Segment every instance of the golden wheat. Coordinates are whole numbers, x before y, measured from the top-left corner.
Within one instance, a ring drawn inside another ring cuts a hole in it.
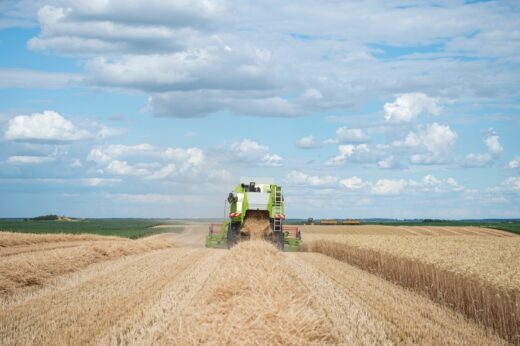
[[[270,244],[249,242],[240,245],[229,251],[201,249],[165,249],[93,264],[82,270],[52,278],[53,285],[47,285],[30,294],[21,294],[0,309],[0,338],[5,345],[47,344],[193,344],[199,342],[210,344],[339,344],[359,345],[374,344],[461,344],[484,345],[501,344],[500,340],[446,309],[442,309],[426,299],[348,265],[318,254],[288,254],[277,252]]]
[[[367,314],[370,320],[379,322],[393,344],[401,345],[484,345],[507,344],[503,340],[468,320],[463,316],[448,308],[435,303],[427,297],[402,288],[384,279],[351,265],[321,254],[313,253],[294,253],[298,271],[303,273],[311,271],[315,272],[314,280],[307,274],[309,284],[313,284],[313,291],[325,296],[332,301],[323,303],[334,311],[338,311],[344,303],[344,299],[338,299],[322,288],[326,282],[333,282],[339,290],[348,294],[349,299]],[[363,339],[363,335],[359,335],[357,339]],[[368,342],[364,344],[379,344]],[[350,314],[354,312],[349,308]],[[361,332],[366,334],[362,328]]]
[[[14,288],[8,295],[0,295],[0,339],[4,345],[97,344],[109,345],[178,344],[336,344],[365,345],[408,344],[487,345],[504,344],[502,340],[448,308],[444,308],[428,299],[350,265],[317,253],[284,253],[276,251],[272,245],[256,241],[242,243],[230,250],[175,248],[132,254],[119,246],[132,248],[141,241],[124,240],[115,242],[75,242],[76,248],[37,251],[4,256],[0,261],[28,258],[47,261],[49,269],[55,253],[74,261],[73,249],[81,256],[86,255],[78,250],[103,245],[106,252],[119,251],[130,256],[112,257],[75,268],[70,272],[47,277],[42,285]],[[190,227],[181,234],[160,235],[145,239],[155,243],[200,245],[208,227]]]
[[[429,296],[436,301],[451,307],[495,330],[503,337],[515,343],[519,343],[520,325],[520,253],[520,238],[444,237],[360,236],[349,235],[345,236],[323,235],[309,238],[304,247],[307,251],[315,251],[355,265],[399,284],[419,291]]]
[[[348,245],[352,247],[367,249],[432,265],[465,276],[476,277],[495,286],[509,289],[513,288],[520,289],[520,237],[506,238],[453,236],[447,237],[382,236],[360,235],[330,235],[304,234],[304,241],[307,247],[312,247],[315,241],[325,240],[331,242]]]
[[[393,235],[448,236],[473,236],[512,237],[519,237],[516,235],[508,232],[485,228],[477,227],[456,227],[426,226],[397,226],[375,225],[332,225],[328,226],[312,225],[304,225],[299,227],[305,235],[312,234],[324,234],[347,235]]]

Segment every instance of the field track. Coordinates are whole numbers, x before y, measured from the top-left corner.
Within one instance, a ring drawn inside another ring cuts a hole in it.
[[[36,285],[26,285],[0,294],[0,340],[6,345],[49,344],[240,344],[337,344],[360,345],[425,344],[482,345],[505,344],[503,340],[452,310],[436,304],[429,299],[348,264],[318,253],[279,253],[271,246],[262,242],[246,242],[229,251],[202,248],[207,226],[194,224],[187,227],[182,234],[167,233],[147,238],[148,246],[139,246],[137,252],[121,253],[79,268],[52,276]],[[69,240],[0,247],[0,263],[18,258],[36,256],[77,249],[103,248],[102,241],[89,239],[73,242]],[[458,235],[472,233],[474,237],[506,237],[508,233],[444,227],[443,235]],[[104,248],[117,249],[120,244],[136,244],[140,241],[120,241],[109,239]],[[428,232],[414,227],[399,227],[398,232],[420,235]],[[157,248],[149,244],[175,244],[175,249],[168,246]]]

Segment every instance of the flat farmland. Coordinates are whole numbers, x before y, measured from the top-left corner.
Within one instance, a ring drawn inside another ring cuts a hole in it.
[[[0,317],[0,338],[5,345],[104,344],[132,344],[184,345],[188,344],[361,345],[433,344],[454,345],[504,345],[515,341],[498,329],[444,302],[438,302],[426,293],[354,261],[362,257],[343,257],[342,249],[368,249],[377,261],[415,245],[410,239],[465,240],[516,241],[514,237],[499,237],[489,234],[457,235],[411,235],[406,229],[385,229],[385,235],[373,234],[378,229],[364,227],[363,231],[370,234],[357,234],[362,228],[303,227],[304,253],[280,253],[270,244],[260,241],[243,242],[230,250],[208,249],[202,247],[209,224],[192,223],[184,226],[183,231],[168,232],[136,240],[92,235],[37,235],[0,232]],[[405,258],[420,268],[421,259],[414,255],[433,245],[422,245]],[[384,250],[382,243],[400,247],[393,252]],[[371,237],[377,245],[366,246]],[[485,251],[485,243],[481,243],[479,252]],[[499,282],[509,281],[504,276]],[[463,281],[470,277],[461,276]]]

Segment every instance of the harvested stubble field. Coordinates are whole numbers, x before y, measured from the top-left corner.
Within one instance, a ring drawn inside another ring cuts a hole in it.
[[[6,345],[51,344],[216,344],[245,344],[304,345],[308,344],[387,345],[397,344],[498,345],[507,343],[492,332],[450,308],[435,303],[425,295],[416,293],[352,265],[318,253],[280,253],[271,245],[261,241],[243,242],[229,251],[201,248],[208,225],[193,224],[180,234],[166,233],[142,240],[98,239],[34,241],[13,242],[1,248],[7,254],[0,257],[0,268],[15,268],[24,258],[29,264],[44,263],[46,276],[40,281],[5,286],[10,288],[0,292],[0,340]],[[85,255],[78,250],[83,247],[86,251],[92,247],[102,248],[110,255],[72,267],[68,263],[77,261]],[[19,266],[18,278],[31,277],[30,266]],[[59,242],[70,244],[70,248],[50,248]],[[26,251],[28,246],[42,246],[41,250]],[[0,275],[1,283],[6,279],[4,269]],[[60,259],[66,270],[59,270]],[[306,229],[310,240],[312,230]]]

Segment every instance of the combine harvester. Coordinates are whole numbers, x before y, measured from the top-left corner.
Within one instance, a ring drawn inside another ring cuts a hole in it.
[[[298,251],[301,240],[301,233],[297,226],[285,226],[284,200],[280,186],[276,185],[272,179],[252,178],[242,180],[228,196],[225,209],[230,211],[228,215],[230,220],[222,224],[211,224],[206,239],[206,247],[217,248],[230,248],[240,241],[252,239],[264,239],[273,243],[279,250],[292,251]]]

